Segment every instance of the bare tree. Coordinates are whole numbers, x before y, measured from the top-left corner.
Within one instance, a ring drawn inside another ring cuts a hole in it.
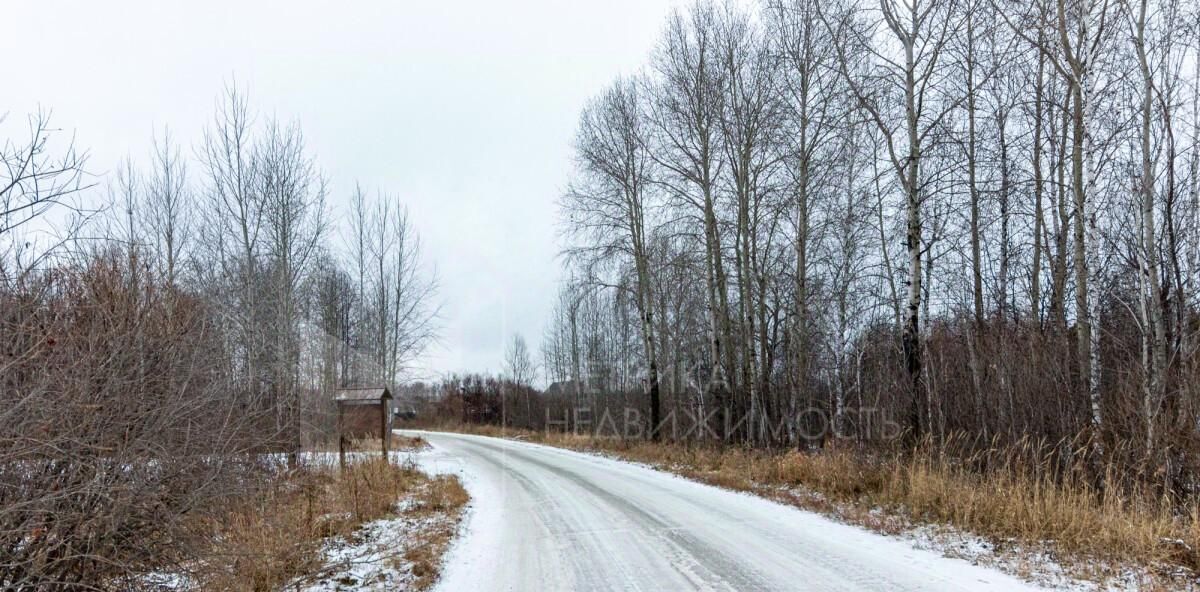
[[[905,242],[908,261],[906,309],[902,340],[912,399],[908,422],[913,435],[918,438],[922,431],[923,397],[920,319],[922,300],[922,257],[925,247],[922,236],[922,203],[928,197],[926,181],[921,168],[924,151],[941,127],[945,119],[962,101],[962,97],[946,96],[948,89],[937,83],[946,75],[947,65],[942,61],[944,51],[960,25],[960,16],[943,0],[916,0],[904,3],[893,0],[880,0],[877,20],[862,24],[854,22],[849,13],[821,16],[831,33],[844,41],[836,43],[839,70],[862,108],[867,112],[882,134],[888,162],[904,192],[906,237]],[[864,80],[855,75],[849,44],[866,49],[879,60],[874,72]],[[888,46],[876,46],[877,30],[886,26]],[[900,97],[894,96],[889,89],[899,89]],[[899,60],[892,60],[891,55],[901,55]]]
[[[1071,179],[1069,184],[1073,200],[1073,252],[1072,259],[1075,275],[1075,293],[1077,321],[1077,358],[1080,369],[1082,397],[1090,402],[1093,426],[1099,427],[1102,422],[1100,392],[1099,334],[1094,328],[1097,300],[1090,270],[1097,260],[1097,242],[1091,230],[1095,225],[1095,197],[1088,194],[1095,181],[1094,175],[1095,133],[1089,133],[1090,118],[1094,117],[1096,97],[1096,64],[1106,49],[1111,5],[1108,0],[1089,0],[1075,4],[1064,0],[1054,0],[1053,5],[1039,4],[1033,21],[1051,30],[1053,34],[1033,40],[1009,17],[1005,16],[1011,26],[1029,42],[1040,43],[1037,47],[1067,84],[1067,98],[1069,102]]]
[[[261,237],[265,197],[258,192],[258,164],[255,159],[252,121],[247,98],[234,84],[229,84],[218,101],[213,122],[205,131],[198,155],[205,169],[204,203],[213,214],[210,224],[200,225],[199,232],[205,259],[216,263],[220,271],[208,270],[205,279],[225,305],[222,309],[233,340],[237,363],[230,369],[241,377],[243,393],[248,405],[260,410],[265,404],[259,377],[267,365],[266,352],[269,339],[263,328],[268,317],[260,295],[262,244]]]
[[[741,381],[747,394],[748,438],[758,441],[770,441],[771,435],[767,429],[770,398],[764,370],[773,364],[767,329],[767,288],[765,280],[780,225],[779,206],[770,180],[779,168],[780,153],[776,148],[780,138],[783,106],[779,99],[772,48],[764,41],[759,27],[750,14],[727,7],[720,23],[718,41],[718,63],[722,69],[724,99],[721,123],[722,144],[729,170],[730,191],[734,205],[734,270],[738,288],[737,301],[739,337],[738,341]]]
[[[50,140],[56,131],[50,124],[50,113],[42,111],[28,118],[29,131],[27,140],[18,143],[6,137],[0,152],[0,167],[3,171],[0,181],[0,238],[6,238],[15,229],[46,214],[51,207],[70,204],[66,200],[89,186],[84,183],[84,166],[87,160],[87,154],[76,150],[72,139],[63,149],[55,150]],[[6,119],[0,115],[0,124]]]
[[[395,198],[382,194],[371,203],[361,188],[357,188],[351,199],[351,233],[349,240],[353,268],[358,284],[358,311],[355,315],[356,331],[355,343],[359,353],[355,380],[396,384],[419,355],[423,353],[436,336],[439,307],[435,299],[437,284],[436,274],[426,269],[423,261],[419,236],[411,224],[407,209]]]
[[[677,11],[670,16],[665,33],[652,62],[659,79],[651,106],[655,149],[650,154],[663,171],[655,180],[664,187],[670,199],[688,206],[692,218],[698,221],[700,241],[704,249],[704,264],[709,322],[709,375],[701,394],[715,396],[717,410],[724,415],[730,404],[730,373],[732,369],[732,331],[717,195],[722,165],[719,127],[723,110],[722,71],[717,61],[718,14],[712,2],[700,1],[687,12]]]
[[[600,280],[600,274],[615,263],[617,272],[622,274],[624,265],[632,266],[633,280],[629,284],[639,316],[641,337],[645,358],[647,388],[649,392],[651,433],[656,438],[661,416],[655,288],[653,284],[649,241],[651,160],[646,145],[645,118],[637,84],[630,80],[620,80],[583,113],[576,143],[580,175],[563,200],[571,230],[592,239],[583,247],[575,247],[569,253],[586,268],[589,276]],[[625,287],[625,283],[608,281],[608,286]]]
[[[293,449],[298,449],[302,416],[300,393],[300,349],[301,291],[311,272],[311,264],[325,232],[327,215],[325,210],[326,184],[306,151],[302,134],[297,123],[285,125],[271,119],[254,149],[253,159],[257,167],[256,184],[252,189],[260,198],[264,264],[267,284],[266,296],[268,340],[272,406],[275,412],[277,433],[291,435]]]
[[[523,401],[524,424],[527,428],[533,426],[532,390],[537,371],[537,367],[532,358],[524,337],[516,332],[505,347],[504,372],[508,382],[520,394]]]
[[[174,285],[178,283],[178,275],[191,246],[193,200],[187,181],[187,166],[178,145],[174,144],[169,129],[164,129],[161,139],[156,135],[153,141],[154,151],[150,176],[147,180],[144,200],[147,220],[159,260],[159,265],[169,284]]]
[[[531,357],[529,349],[523,336],[515,333],[507,346],[505,352],[505,368],[506,376],[515,384],[521,386],[531,386],[536,376],[537,368]]]
[[[840,90],[834,66],[833,39],[819,22],[819,4],[811,0],[777,0],[768,4],[767,10],[777,57],[787,73],[781,77],[781,89],[787,116],[785,160],[790,179],[786,188],[794,199],[795,305],[791,330],[792,347],[794,351],[792,387],[795,391],[789,401],[790,415],[795,415],[797,398],[803,397],[810,386],[810,331],[812,314],[810,310],[811,261],[815,250],[814,211],[821,205],[818,199],[829,171],[821,169],[830,163],[823,152],[841,128],[845,111],[838,103]],[[853,185],[854,165],[849,168],[849,183]],[[853,204],[852,186],[847,194]],[[849,151],[857,150],[857,146],[849,145]]]

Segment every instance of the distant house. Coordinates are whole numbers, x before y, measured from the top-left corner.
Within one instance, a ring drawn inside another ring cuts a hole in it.
[[[394,401],[393,408],[393,415],[396,419],[407,420],[414,420],[418,415],[415,404],[402,400]]]
[[[338,408],[339,430],[344,437],[378,438],[390,431],[393,414],[392,409],[392,395],[386,387],[352,387],[338,390],[335,394],[334,400]]]

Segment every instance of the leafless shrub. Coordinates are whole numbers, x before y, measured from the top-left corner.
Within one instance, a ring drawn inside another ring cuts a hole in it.
[[[196,518],[216,511],[225,501],[254,486],[263,470],[247,453],[262,445],[260,417],[240,407],[237,398],[228,396],[229,382],[210,362],[224,354],[204,303],[163,284],[137,260],[105,251],[75,265],[63,264],[45,271],[2,278],[0,334],[4,356],[0,372],[0,485],[0,580],[6,588],[78,588],[164,567],[187,556],[207,534],[194,529]]]

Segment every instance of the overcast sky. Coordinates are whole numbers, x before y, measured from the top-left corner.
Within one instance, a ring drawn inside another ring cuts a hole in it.
[[[354,181],[401,196],[423,238],[427,262],[437,266],[444,304],[442,345],[427,358],[428,375],[461,370],[501,370],[503,344],[513,332],[523,333],[536,351],[559,277],[555,200],[567,183],[572,164],[570,147],[581,106],[615,77],[641,68],[674,1],[668,0],[405,1],[385,0],[332,2],[244,0],[165,1],[7,1],[0,47],[8,60],[0,111],[15,119],[42,107],[52,109],[55,126],[76,133],[78,145],[91,151],[89,171],[103,175],[127,154],[146,161],[152,131],[168,124],[175,138],[189,147],[195,145],[224,83],[235,76],[259,113],[300,119],[311,151],[331,181],[332,213],[341,220]]]

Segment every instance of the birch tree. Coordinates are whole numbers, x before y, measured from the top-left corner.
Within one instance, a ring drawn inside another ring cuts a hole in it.
[[[703,250],[708,313],[709,371],[702,391],[715,399],[719,413],[727,414],[733,385],[730,381],[732,331],[717,193],[723,166],[719,127],[723,110],[723,81],[721,68],[717,63],[717,11],[711,1],[700,1],[687,12],[675,11],[669,18],[665,32],[651,62],[658,79],[651,102],[654,149],[650,154],[662,170],[656,179],[671,199],[687,208],[688,217],[696,221]]]
[[[792,415],[796,413],[795,401],[808,390],[810,350],[810,261],[813,257],[814,210],[822,205],[817,201],[828,164],[822,158],[825,147],[839,133],[846,133],[846,106],[838,95],[842,89],[837,83],[833,39],[819,21],[819,3],[812,0],[791,0],[769,2],[767,9],[777,59],[786,73],[780,80],[787,122],[783,132],[786,155],[785,160],[789,181],[786,187],[794,201],[794,309],[791,329],[792,357]],[[853,178],[855,169],[853,165],[848,168],[849,197],[853,203]],[[848,150],[857,150],[852,128],[849,132]]]
[[[630,286],[637,312],[646,367],[646,380],[650,406],[651,436],[657,438],[661,417],[655,289],[652,278],[649,232],[651,222],[651,160],[647,150],[644,107],[637,82],[624,79],[618,81],[583,112],[576,142],[579,176],[563,200],[571,230],[592,239],[586,246],[572,248],[572,256],[582,262],[590,277],[600,277],[606,266],[616,262],[618,273],[624,263],[632,267],[633,277]],[[618,281],[608,285],[621,286]]]
[[[941,84],[949,69],[942,59],[947,45],[957,32],[962,17],[944,0],[913,0],[909,2],[881,0],[876,19],[863,23],[855,22],[850,14],[822,15],[823,22],[833,35],[866,49],[876,58],[876,65],[866,81],[853,76],[853,62],[846,41],[835,43],[839,70],[860,105],[880,130],[886,150],[886,159],[904,193],[906,249],[908,263],[905,281],[907,292],[902,338],[906,370],[910,381],[911,407],[908,422],[914,438],[922,435],[923,396],[920,318],[922,306],[922,257],[925,247],[922,236],[922,203],[927,197],[921,166],[924,152],[949,113],[961,103],[963,98]],[[879,45],[878,40],[886,39],[887,45]]]
[[[717,48],[722,75],[724,99],[720,128],[725,156],[729,171],[728,179],[734,205],[734,266],[736,283],[739,336],[737,352],[741,367],[741,383],[747,395],[748,437],[755,441],[769,441],[767,430],[767,384],[763,378],[768,348],[764,346],[767,331],[765,269],[776,219],[769,179],[778,162],[778,153],[775,148],[782,112],[777,93],[774,67],[757,25],[749,14],[728,7],[720,21]]]

